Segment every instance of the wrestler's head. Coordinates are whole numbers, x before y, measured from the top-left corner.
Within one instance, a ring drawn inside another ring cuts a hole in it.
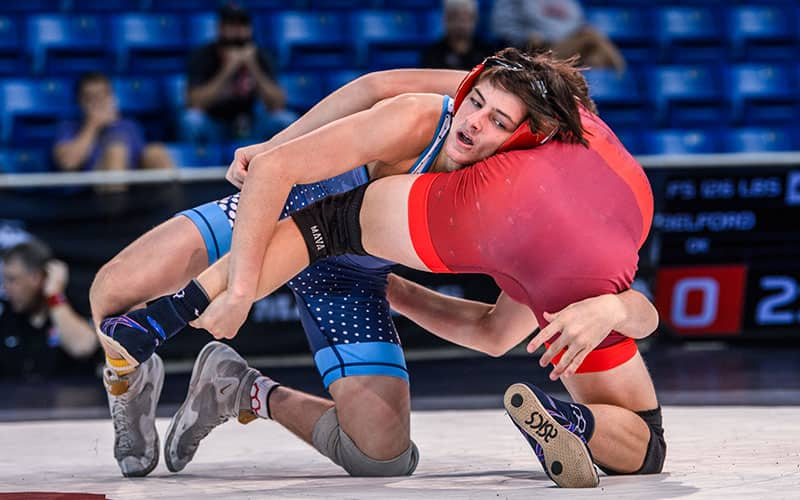
[[[596,113],[594,104],[589,97],[587,85],[574,60],[559,60],[548,54],[530,55],[509,47],[488,58],[465,79],[456,97],[456,111],[451,129],[444,147],[451,170],[479,161],[499,151],[539,145],[551,140],[586,144],[579,111],[580,106]]]

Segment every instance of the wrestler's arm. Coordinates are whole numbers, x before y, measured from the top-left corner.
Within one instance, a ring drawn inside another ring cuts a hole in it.
[[[426,330],[447,341],[497,357],[501,356],[518,344],[535,330],[538,324],[535,317],[529,308],[514,301],[506,293],[501,293],[496,303],[491,304],[448,296],[437,292],[404,278],[391,274],[387,290],[387,297],[393,309],[407,317]]]
[[[447,296],[398,276],[391,275],[387,295],[393,308],[430,332],[446,340],[495,356],[500,356],[518,344],[535,329],[538,324],[533,314],[527,306],[517,303],[502,292],[495,305]],[[657,326],[658,318],[656,309],[644,295],[634,290],[627,290],[619,294],[608,294],[579,301],[554,314],[545,314],[551,322],[548,327],[568,335],[577,335],[591,330],[604,337],[612,330],[633,338],[642,338],[652,333]]]
[[[295,184],[309,183],[332,177],[377,159],[390,165],[412,157],[424,148],[436,127],[441,109],[441,96],[430,94],[410,94],[383,101],[369,110],[351,115],[259,155],[251,163],[247,181],[242,191],[231,245],[228,287],[229,299],[249,305],[256,296],[259,273],[267,247],[291,187]]]
[[[453,95],[458,85],[467,73],[463,71],[447,70],[404,69],[375,72],[360,77],[328,95],[296,121],[267,141],[237,149],[225,177],[232,183],[241,189],[250,162],[257,155],[308,133],[336,120],[370,108],[380,101],[406,93],[418,92]]]

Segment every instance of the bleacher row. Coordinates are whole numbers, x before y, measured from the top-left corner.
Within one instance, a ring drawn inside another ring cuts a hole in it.
[[[630,68],[622,75],[600,69],[585,72],[600,112],[634,153],[647,154],[800,149],[800,139],[793,119],[800,105],[800,5],[786,0],[731,2],[707,0],[682,7],[673,2],[614,1],[586,3],[589,22],[609,35],[625,54]],[[110,73],[124,115],[143,121],[150,139],[171,141],[175,126],[163,119],[165,110],[175,115],[185,102],[185,61],[190,50],[215,38],[217,0],[28,0],[24,2],[3,2],[0,8],[0,142],[3,171],[29,169],[40,148],[51,143],[56,121],[76,114],[73,92],[74,76],[89,69]],[[272,51],[291,107],[301,113],[330,91],[365,72],[380,68],[418,66],[421,47],[442,36],[440,0],[246,0],[239,2],[253,12],[256,42]],[[230,146],[209,145],[198,148],[174,144],[171,149],[187,162],[217,163],[217,151],[224,162]],[[491,1],[481,1],[481,33],[486,35]]]

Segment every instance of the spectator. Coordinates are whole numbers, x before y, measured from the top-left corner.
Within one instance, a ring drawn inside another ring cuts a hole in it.
[[[121,117],[110,81],[106,75],[96,72],[90,72],[81,76],[76,83],[76,97],[82,113],[82,121],[65,121],[59,125],[53,155],[57,167],[62,171],[115,170],[167,168],[174,166],[167,151],[161,144],[145,144],[144,136],[140,126],[132,120]]]
[[[96,335],[89,321],[79,316],[70,305],[64,294],[68,278],[67,266],[63,262],[52,259],[50,249],[38,240],[32,239],[12,247],[5,253],[3,271],[6,298],[0,301],[0,376],[45,376],[81,368],[88,373],[92,373],[92,365],[88,360],[97,351],[98,343]]]
[[[581,4],[576,0],[496,0],[493,7],[491,23],[494,35],[511,45],[530,51],[552,50],[557,57],[566,58],[575,55],[579,55],[581,64],[594,68],[612,67],[621,73],[625,68],[625,61],[616,46],[604,35],[587,24]]]
[[[422,63],[425,68],[436,68],[469,70],[481,62],[485,57],[494,53],[497,47],[474,35],[478,18],[478,6],[476,0],[444,0],[444,34],[443,38],[429,46],[423,51]]]
[[[218,37],[216,41],[198,49],[189,58],[187,99],[188,108],[180,119],[179,136],[181,140],[189,142],[215,142],[233,140],[263,141],[276,133],[296,119],[297,115],[284,108],[286,100],[283,91],[276,82],[270,55],[265,50],[257,48],[253,41],[253,30],[249,14],[237,7],[225,6],[219,10]]]

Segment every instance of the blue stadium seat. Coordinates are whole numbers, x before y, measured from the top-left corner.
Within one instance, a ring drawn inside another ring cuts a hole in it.
[[[177,74],[165,76],[162,81],[163,94],[166,107],[173,111],[185,109],[186,100],[187,78],[185,73],[179,73]]]
[[[71,74],[104,70],[110,62],[109,52],[106,47],[107,32],[103,17],[88,14],[76,15],[43,14],[30,16],[27,20],[27,51],[32,57],[32,71],[36,74]]]
[[[654,28],[659,50],[659,59],[663,62],[697,62],[702,61],[715,62],[724,58],[726,54],[725,41],[723,33],[723,22],[720,10],[715,7],[662,7],[656,10]]]
[[[671,65],[646,69],[647,93],[652,110],[652,115],[656,124],[663,126],[717,125],[729,119],[721,89],[721,70],[712,65]]]
[[[353,10],[373,7],[371,0],[310,0],[310,10],[338,10],[342,9],[347,10]]]
[[[23,13],[27,14],[34,13],[55,12],[63,10],[65,2],[65,0],[26,0],[24,1],[6,1],[0,2],[0,13]]]
[[[19,22],[15,18],[5,15],[0,15],[0,75],[18,75],[22,70],[23,61],[21,48],[20,35],[18,27]]]
[[[175,166],[181,168],[212,167],[220,167],[223,163],[223,147],[219,144],[213,144],[197,145],[185,143],[166,143],[165,146]]]
[[[643,154],[641,132],[637,129],[629,127],[619,127],[612,130],[618,138],[629,152],[634,155]]]
[[[48,150],[44,148],[15,148],[13,149],[0,149],[0,173],[8,174],[19,173],[36,173],[47,172],[51,170],[51,163]]]
[[[341,14],[329,12],[281,12],[270,17],[271,29],[267,30],[272,36],[271,45],[276,47],[278,63],[279,66],[290,70],[316,68],[320,69],[325,68],[329,69],[351,66],[352,49],[344,35],[344,19]],[[262,26],[268,25],[262,22]]]
[[[107,13],[116,12],[124,12],[128,10],[138,10],[141,6],[141,2],[128,0],[63,0],[70,5],[65,10],[79,13],[92,12],[103,12]]]
[[[112,86],[118,101],[119,108],[123,115],[134,115],[157,114],[161,112],[163,108],[161,87],[158,81],[152,78],[136,77],[115,77],[112,81]]]
[[[408,11],[360,11],[352,13],[351,20],[351,35],[356,51],[356,61],[359,66],[380,69],[402,67],[418,67],[421,59],[421,49],[434,40],[429,34],[425,33],[426,26],[420,16]]]
[[[443,18],[443,11],[440,9],[434,9],[422,14],[422,18],[423,28],[426,32],[431,40],[440,40],[445,34]],[[482,34],[488,34],[490,30],[482,30],[479,28],[475,31]],[[488,37],[484,37],[484,39],[488,39]]]
[[[623,54],[627,62],[632,63],[650,62],[654,60],[654,48],[652,30],[653,25],[649,10],[638,6],[594,7],[586,9],[586,15],[588,23],[598,30],[607,35],[617,46]]]
[[[182,18],[176,15],[166,14],[149,14],[127,13],[114,16],[111,21],[112,42],[116,55],[116,70],[122,72],[176,72],[185,70],[187,50]]]
[[[613,70],[602,69],[586,70],[584,75],[589,85],[590,95],[597,105],[600,115],[607,123],[613,127],[629,125],[644,125],[647,120],[644,106],[645,102],[641,92],[639,80],[640,76],[639,72],[632,69],[620,74]]]
[[[644,154],[655,155],[698,154],[721,152],[719,134],[711,129],[683,130],[666,129],[668,130],[651,130],[643,133]]]
[[[188,42],[191,48],[195,48],[212,42],[216,40],[218,32],[218,15],[214,12],[204,12],[191,15],[188,20]]]
[[[256,13],[259,11],[270,11],[293,10],[298,10],[307,9],[309,0],[241,0],[236,2],[243,8],[252,13]]]
[[[278,75],[278,82],[284,90],[287,98],[287,104],[289,108],[302,113],[306,111],[314,105],[324,96],[322,80],[317,73],[311,72],[305,72],[303,73],[287,73]]]
[[[775,151],[791,151],[795,149],[794,144],[800,141],[793,141],[793,137],[797,134],[797,129],[788,128],[766,128],[752,127],[748,128],[731,129],[723,132],[723,143],[725,152],[752,152]]]
[[[347,70],[341,70],[329,72],[326,75],[324,79],[324,86],[323,90],[325,96],[350,82],[363,75],[363,71],[352,69]]]
[[[158,10],[163,12],[174,11],[194,11],[215,10],[223,3],[218,0],[142,0],[142,9],[149,10]]]
[[[737,123],[741,123],[754,125],[766,123],[796,123],[799,96],[796,90],[795,76],[786,65],[760,63],[731,65],[726,72],[726,85],[727,97],[730,102],[732,119]]]
[[[764,60],[793,60],[796,56],[799,48],[796,44],[796,27],[795,10],[785,5],[751,5],[747,6],[732,7],[728,10],[729,36],[733,57],[741,61]]]
[[[16,143],[50,143],[53,139],[57,122],[64,118],[74,116],[77,110],[71,81],[56,78],[36,79],[17,79],[0,80],[0,109],[2,125],[2,142],[7,143],[12,140]]]
[[[387,10],[410,9],[419,9],[424,10],[437,9],[441,9],[443,2],[440,0],[377,0],[375,7],[376,6]]]

